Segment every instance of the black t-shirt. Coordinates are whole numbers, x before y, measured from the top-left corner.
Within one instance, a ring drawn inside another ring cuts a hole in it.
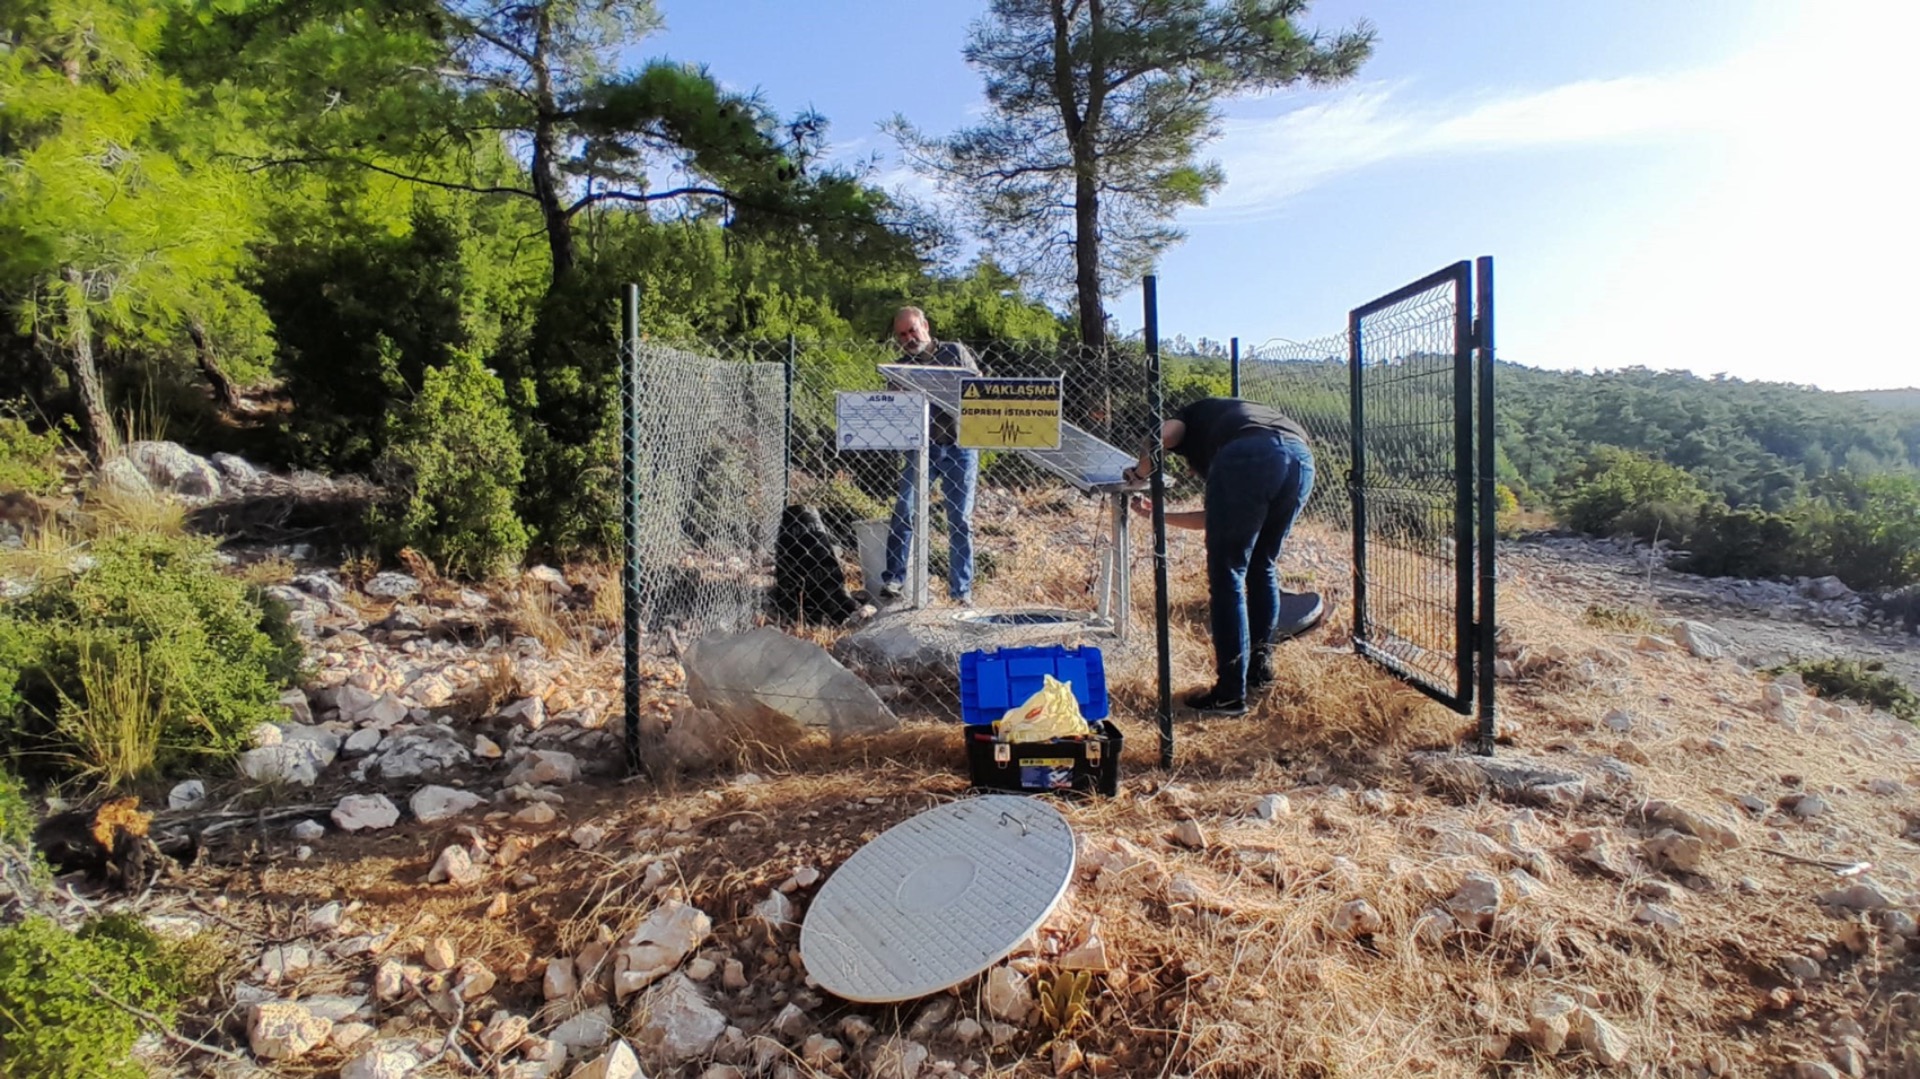
[[[1266,431],[1308,442],[1305,432],[1294,420],[1269,407],[1242,399],[1218,397],[1201,399],[1180,410],[1173,418],[1180,420],[1186,427],[1181,443],[1171,451],[1185,457],[1199,476],[1205,477],[1212,461],[1221,447],[1241,437]]]

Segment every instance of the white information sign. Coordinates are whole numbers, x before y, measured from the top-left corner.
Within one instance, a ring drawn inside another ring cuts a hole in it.
[[[919,450],[926,437],[927,398],[923,393],[896,391],[870,392],[842,391],[837,393],[836,410],[836,447],[840,450]]]

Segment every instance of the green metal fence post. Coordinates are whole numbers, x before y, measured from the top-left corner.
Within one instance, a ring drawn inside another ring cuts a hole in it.
[[[639,285],[629,283],[625,290],[621,371],[623,564],[622,569],[623,612],[623,709],[626,761],[629,773],[643,773],[646,769],[640,753],[640,682],[639,661],[641,642],[638,548],[639,544],[637,455],[639,403],[638,397]]]
[[[1151,491],[1153,514],[1158,708],[1161,768],[1172,768],[1174,759],[1170,641],[1170,594],[1165,507],[1164,443],[1161,433],[1165,420],[1164,392],[1158,337],[1157,300],[1157,276],[1149,275],[1143,279],[1144,332],[1149,368],[1149,392],[1151,419],[1149,438],[1152,460]]]

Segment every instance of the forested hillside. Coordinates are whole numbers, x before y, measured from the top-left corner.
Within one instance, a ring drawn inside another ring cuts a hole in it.
[[[1716,576],[1838,575],[1856,588],[1896,587],[1920,581],[1920,404],[1907,404],[1913,390],[1863,395],[1638,368],[1594,374],[1547,371],[1503,364],[1498,375],[1502,478],[1526,505],[1556,510],[1575,529],[1662,538],[1691,551],[1685,567]]]
[[[1564,478],[1579,469],[1595,446],[1611,445],[1652,456],[1688,471],[1701,486],[1732,504],[1779,510],[1809,492],[1822,478],[1840,469],[1859,476],[1920,469],[1920,395],[1909,405],[1894,390],[1875,398],[1887,407],[1862,410],[1859,395],[1831,393],[1804,387],[1633,368],[1595,374],[1553,371],[1503,364],[1498,374],[1502,446],[1523,494],[1551,492]]]

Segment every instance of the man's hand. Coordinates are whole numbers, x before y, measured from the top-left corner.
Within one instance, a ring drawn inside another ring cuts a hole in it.
[[[1151,519],[1153,512],[1153,504],[1151,499],[1144,495],[1135,495],[1130,498],[1130,504],[1134,512],[1143,517]]]

